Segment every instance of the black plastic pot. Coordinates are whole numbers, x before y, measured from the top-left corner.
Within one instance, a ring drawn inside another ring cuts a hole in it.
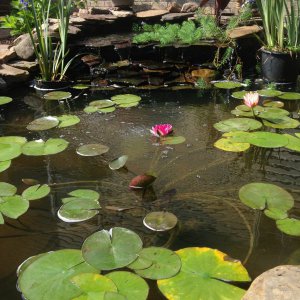
[[[296,54],[285,53],[279,52],[273,52],[262,49],[262,74],[264,79],[270,82],[283,83],[293,83],[297,81],[297,77],[300,73],[300,53]]]
[[[61,90],[66,89],[71,86],[72,83],[69,81],[49,81],[39,80],[35,80],[34,83],[34,88],[38,90],[44,91],[48,91]]]

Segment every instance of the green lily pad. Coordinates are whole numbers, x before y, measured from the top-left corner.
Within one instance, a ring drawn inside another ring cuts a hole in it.
[[[27,211],[29,207],[29,202],[18,195],[14,195],[12,196],[4,196],[0,198],[0,212],[4,215],[10,218],[16,219]]]
[[[3,105],[9,103],[13,100],[11,97],[4,96],[0,96],[0,105]]]
[[[221,89],[233,89],[238,88],[244,86],[241,83],[233,81],[222,81],[214,83],[214,86]]]
[[[176,251],[177,255],[181,258],[182,264],[181,271],[174,277],[167,279],[158,281],[158,286],[161,292],[169,299],[192,300],[190,299],[207,300],[225,299],[236,300],[240,300],[243,296],[245,292],[244,290],[228,283],[231,281],[238,282],[249,281],[251,280],[246,270],[239,261],[231,259],[224,253],[208,248],[198,248],[187,248]]]
[[[110,113],[115,111],[117,109],[114,107],[109,107],[105,108],[99,109],[97,111],[101,113]]]
[[[0,172],[2,172],[8,169],[11,165],[11,160],[6,160],[8,161],[1,161],[0,164]]]
[[[49,186],[47,184],[43,184],[43,185],[38,184],[33,186],[32,186],[23,191],[22,196],[25,199],[30,201],[33,200],[37,200],[45,197],[49,194],[51,190]]]
[[[84,198],[76,198],[75,196],[73,200],[70,200],[66,202],[66,203],[61,206],[57,213],[59,218],[65,222],[73,223],[76,222],[80,222],[88,220],[92,218],[99,213],[99,211],[101,207],[98,201],[96,200],[92,200]]]
[[[231,96],[236,99],[243,99],[244,97],[248,92],[249,91],[239,91],[232,93],[232,94]]]
[[[232,132],[228,132],[223,134],[222,136],[225,137],[230,138],[231,143],[232,142],[239,143],[248,143],[249,137],[251,133],[242,131],[234,131]]]
[[[242,152],[247,150],[250,148],[250,144],[248,143],[243,143],[235,142],[230,139],[224,138],[220,138],[222,139],[217,140],[214,144],[215,147],[222,150],[232,152]]]
[[[253,145],[260,147],[267,148],[277,148],[286,146],[289,143],[288,138],[283,135],[275,133],[267,132],[254,132],[249,134],[249,138],[248,142]]]
[[[0,143],[0,161],[7,161],[17,157],[21,155],[21,147],[19,144],[15,143]]]
[[[73,191],[67,194],[69,195],[78,198],[88,199],[91,200],[95,200],[95,201],[99,199],[100,195],[99,193],[93,190],[87,189],[78,189]]]
[[[29,265],[40,257],[46,254],[47,253],[42,253],[34,256],[32,256],[23,261],[18,267],[16,273],[18,278],[21,274]]]
[[[299,121],[286,116],[282,116],[275,119],[271,119],[263,120],[263,124],[266,126],[273,128],[280,129],[290,129],[297,128],[300,124],[300,122]]]
[[[234,110],[232,110],[231,113],[232,114],[238,117],[253,117],[253,115],[252,111],[244,111],[236,109]]]
[[[288,116],[290,113],[288,111],[281,108],[271,107],[266,107],[263,112],[262,110],[258,115],[260,118],[269,119],[276,118],[284,116]]]
[[[58,117],[57,118],[59,122],[59,123],[58,127],[61,128],[72,126],[79,123],[80,122],[80,118],[78,116],[74,115],[63,115]]]
[[[142,242],[140,238],[137,234],[132,231],[125,228],[115,227],[109,231],[105,230],[99,231],[93,234],[86,239],[83,244],[82,249],[83,256],[86,262],[100,270],[110,270],[118,268],[124,267],[133,262],[137,257],[142,248]]]
[[[85,84],[77,84],[71,87],[74,89],[81,90],[82,90],[90,88],[90,86]]]
[[[262,89],[264,90],[259,90],[257,91],[260,96],[267,97],[277,97],[283,94],[283,92],[277,90],[267,89]]]
[[[50,129],[55,127],[59,124],[59,120],[55,117],[49,116],[45,117],[43,117],[36,119],[28,124],[26,128],[29,130],[34,131],[41,131]]]
[[[146,215],[146,216],[143,221],[144,225],[151,230],[156,231],[167,231],[172,229],[177,225],[178,219],[173,213],[162,211],[159,212],[152,212]]]
[[[268,217],[274,220],[278,220],[285,219],[289,216],[288,215],[286,211],[283,211],[279,209],[273,208],[272,210],[266,209],[264,210],[264,214]]]
[[[300,100],[300,93],[290,92],[286,92],[279,96],[280,99],[287,100]]]
[[[128,159],[128,156],[127,155],[123,155],[118,158],[113,160],[109,163],[109,168],[112,170],[117,170],[125,166],[126,163]]]
[[[101,155],[109,151],[109,147],[101,144],[88,144],[80,146],[76,151],[77,153],[78,154],[82,156],[94,156]]]
[[[89,106],[97,107],[99,109],[106,108],[110,107],[115,106],[115,102],[114,102],[110,100],[96,100],[91,102],[90,101]]]
[[[5,196],[12,196],[16,194],[17,190],[17,189],[14,185],[4,182],[0,182],[0,197]]]
[[[300,220],[292,218],[288,218],[281,220],[277,220],[276,223],[277,228],[284,233],[294,236],[300,236]]]
[[[240,105],[236,106],[236,108],[234,109],[239,110],[245,112],[251,112],[251,108],[246,105],[242,104],[244,105]]]
[[[299,138],[300,138],[300,133],[295,133],[295,136]]]
[[[98,108],[93,106],[88,106],[84,108],[84,112],[87,113],[93,113],[98,111]]]
[[[175,145],[183,143],[186,141],[185,137],[181,136],[169,136],[165,137],[161,137],[160,140],[161,144],[164,145]]]
[[[228,119],[214,124],[214,128],[222,132],[242,131],[247,131],[254,130],[258,129],[262,127],[262,123],[256,120],[255,120],[248,118],[231,118],[233,119]]]
[[[300,152],[300,139],[291,135],[287,134],[284,134],[284,135],[288,140],[288,144],[284,147],[287,148],[288,148],[288,149]]]
[[[80,250],[67,249],[63,250],[60,250],[47,253],[30,264],[20,275],[18,282],[19,288],[26,299],[35,300],[51,300],[55,299],[60,300],[69,300],[78,296],[82,293],[78,287],[71,283],[70,279],[81,273],[97,273],[99,272],[86,263],[84,261]]]
[[[24,155],[33,156],[47,155],[51,155],[59,153],[63,151],[67,148],[69,143],[66,140],[58,138],[56,139],[50,138],[52,139],[49,139],[45,142],[42,140],[31,141],[26,143],[22,148],[22,152]]]
[[[118,293],[114,292],[89,292],[89,293],[81,295],[81,296],[71,299],[73,300],[126,300],[128,299],[124,296]]]
[[[9,144],[15,144],[24,145],[27,141],[28,140],[24,137],[18,136],[4,136],[0,137],[0,143]]]
[[[70,92],[60,91],[52,91],[54,92],[50,92],[44,95],[44,99],[49,100],[64,100],[68,99],[72,97],[72,94]]]
[[[294,205],[294,200],[291,194],[290,194],[285,190],[280,187],[273,184],[261,183],[251,183],[243,186],[239,191],[239,197],[242,202],[249,207],[256,209],[262,210],[267,209],[273,211],[277,210],[284,212],[286,212],[291,209]]]
[[[118,95],[111,97],[111,100],[115,102],[115,103],[119,105],[121,104],[125,104],[137,102],[141,101],[141,97],[136,95],[130,94],[120,94],[122,95]]]
[[[280,101],[266,100],[263,101],[263,106],[266,107],[275,107],[280,108],[284,107],[284,103]]]
[[[126,108],[135,107],[139,105],[139,102],[130,102],[132,103],[127,103],[119,104],[118,107],[121,108]]]
[[[165,248],[155,247],[151,247],[147,248],[144,248],[138,255],[152,261],[152,265],[147,269],[135,270],[136,273],[142,277],[155,280],[169,278],[176,275],[179,271],[181,267],[181,261],[178,255],[174,252],[170,250]]]
[[[139,255],[137,259],[133,262],[127,266],[129,268],[133,270],[140,270],[149,268],[153,263],[151,260],[146,257],[142,256]]]
[[[119,293],[124,296],[125,296],[127,300],[146,300],[148,296],[149,290],[148,284],[147,284],[145,280],[138,276],[132,273],[124,271],[115,271],[117,272],[112,272],[106,275],[106,277],[107,277],[113,281],[117,288]]]

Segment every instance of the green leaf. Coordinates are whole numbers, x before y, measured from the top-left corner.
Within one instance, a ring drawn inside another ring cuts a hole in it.
[[[139,105],[139,102],[133,102],[129,103],[123,103],[118,105],[119,108],[126,108],[135,107]]]
[[[300,93],[290,92],[286,92],[279,96],[280,99],[287,100],[300,100]]]
[[[42,140],[31,141],[26,143],[22,148],[22,149],[23,154],[30,156],[50,155],[59,153],[63,151],[67,148],[69,143],[65,140],[60,138],[54,139],[51,138],[45,142]]]
[[[113,160],[109,163],[109,168],[112,170],[117,170],[125,166],[126,163],[128,159],[128,156],[127,155],[123,155],[118,158]]]
[[[243,99],[244,97],[248,92],[249,91],[240,91],[236,92],[232,93],[232,94],[231,96],[236,99]]]
[[[87,189],[78,189],[73,191],[69,193],[68,194],[68,195],[79,198],[87,199],[92,200],[98,200],[100,196],[99,193],[93,190]]]
[[[93,113],[98,111],[98,108],[96,107],[90,106],[88,106],[84,108],[84,112],[87,113]]]
[[[280,187],[273,184],[261,183],[251,183],[243,186],[239,191],[239,197],[242,202],[246,205],[252,208],[262,210],[267,209],[273,211],[278,211],[286,212],[291,209],[294,205],[294,200],[292,196],[285,190]]]
[[[173,213],[162,211],[158,212],[152,212],[147,214],[143,221],[144,225],[151,230],[156,231],[167,231],[172,229],[177,225],[178,219]]]
[[[71,283],[70,279],[79,274],[84,273],[97,273],[99,272],[86,263],[84,261],[80,250],[67,249],[63,250],[60,250],[47,253],[30,264],[20,275],[18,283],[20,290],[26,299],[35,300],[69,300],[78,296],[82,293],[75,285]]]
[[[49,186],[47,184],[43,184],[43,185],[38,184],[33,186],[32,186],[23,191],[22,196],[25,199],[30,201],[33,200],[37,200],[45,197],[49,194],[51,190]]]
[[[249,137],[248,142],[253,145],[260,147],[267,148],[277,148],[286,146],[288,143],[288,138],[283,135],[275,133],[267,132],[254,132],[249,134]]]
[[[165,248],[155,247],[150,247],[148,248],[144,248],[138,255],[152,262],[151,266],[147,269],[135,270],[136,273],[142,277],[155,280],[169,278],[174,276],[180,271],[181,265],[181,261],[178,255],[174,252],[170,250]]]
[[[269,120],[263,120],[263,124],[266,126],[273,128],[280,129],[292,129],[297,128],[300,124],[300,122],[297,120],[290,118],[286,116],[281,116],[275,119],[269,118],[267,119]]]
[[[0,161],[7,161],[17,157],[20,156],[21,152],[21,147],[19,144],[15,143],[0,143]]]
[[[259,90],[257,91],[260,96],[267,97],[277,97],[283,94],[283,92],[276,90],[269,89],[265,89],[263,90]]]
[[[294,236],[300,236],[300,220],[292,218],[288,218],[281,220],[277,220],[276,223],[277,228],[284,233]]]
[[[86,239],[83,244],[82,249],[83,256],[86,262],[100,270],[110,270],[127,266],[129,264],[134,261],[137,257],[142,248],[142,242],[140,238],[137,234],[130,230],[124,228],[116,227],[108,231],[105,230],[99,231],[93,234]]]
[[[49,100],[64,100],[68,99],[72,97],[72,94],[70,92],[60,91],[52,91],[54,92],[50,92],[44,95],[44,99]]]
[[[77,84],[71,87],[74,89],[81,90],[82,90],[90,88],[90,86],[89,85],[81,84]]]
[[[238,88],[244,86],[241,83],[233,81],[222,81],[214,83],[214,86],[221,89],[233,89]]]
[[[214,143],[214,145],[215,147],[222,150],[232,152],[242,152],[247,150],[250,148],[250,144],[248,143],[243,143],[235,142],[230,139],[226,138],[222,138],[218,140]]]
[[[0,162],[0,172],[2,172],[8,169],[11,165],[11,160],[7,160],[9,161],[4,161]]]
[[[11,218],[16,219],[27,211],[29,207],[29,202],[18,195],[13,195],[15,196],[5,196],[0,198],[0,212],[4,215]]]
[[[284,107],[284,103],[280,101],[273,101],[268,99],[263,101],[263,106],[266,107],[275,107],[279,108]]]
[[[5,182],[0,182],[0,197],[5,196],[12,196],[16,194],[17,190],[17,188],[15,186]]]
[[[24,137],[18,136],[4,136],[0,137],[0,143],[9,144],[15,144],[24,145],[27,141],[28,140]]]
[[[161,292],[169,299],[192,300],[190,299],[205,300],[222,300],[220,299],[240,300],[243,296],[245,292],[244,290],[228,283],[231,281],[237,282],[250,281],[250,278],[246,270],[239,261],[231,259],[224,253],[208,248],[198,248],[187,248],[176,251],[177,255],[181,258],[182,264],[181,271],[174,277],[167,279],[158,281],[158,286]]]
[[[110,107],[106,108],[98,109],[97,111],[101,113],[110,113],[115,111],[117,109],[114,107]]]
[[[268,217],[274,220],[278,220],[287,218],[288,216],[286,212],[279,209],[274,208],[270,210],[268,209],[264,210],[264,214]]]
[[[284,134],[284,135],[288,140],[288,144],[284,147],[291,150],[300,152],[300,138],[298,138],[288,134]]]
[[[80,146],[76,151],[77,153],[78,154],[82,156],[94,156],[101,155],[109,151],[109,147],[101,144],[88,144]]]
[[[1,225],[4,224],[4,219],[2,214],[1,213],[0,211],[0,223]]]
[[[56,118],[59,120],[59,124],[58,127],[61,128],[72,126],[79,123],[80,122],[80,118],[78,116],[74,115],[63,115]]]
[[[14,99],[10,98],[12,97],[0,96],[0,105],[3,105],[9,103]]]
[[[146,300],[148,296],[149,290],[148,284],[147,284],[145,280],[138,276],[132,273],[124,271],[118,271],[116,272],[112,272],[106,275],[106,277],[107,277],[113,281],[117,288],[119,293],[126,297],[127,300]]]
[[[41,131],[50,129],[55,127],[59,124],[59,120],[55,117],[51,116],[46,116],[48,117],[43,117],[36,119],[28,124],[26,128],[29,130],[34,131]]]
[[[96,100],[91,102],[90,101],[89,106],[95,107],[99,109],[111,107],[115,106],[115,102],[114,102],[110,100]]]
[[[18,278],[21,274],[29,265],[40,257],[46,254],[47,253],[42,253],[34,256],[32,256],[23,261],[18,267],[16,273]]]
[[[218,130],[222,132],[241,131],[246,131],[255,130],[261,128],[262,126],[261,122],[258,121],[253,119],[245,118],[232,118],[214,124],[214,127]]]
[[[186,141],[185,137],[181,136],[169,136],[165,137],[161,137],[160,140],[161,144],[164,145],[174,145],[184,143]]]
[[[130,94],[120,94],[122,95],[118,95],[111,97],[111,100],[115,102],[115,103],[119,105],[124,104],[134,103],[137,102],[141,101],[141,97],[136,95]]]

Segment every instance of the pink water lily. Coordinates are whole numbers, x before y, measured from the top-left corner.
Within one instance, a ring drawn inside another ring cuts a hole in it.
[[[154,126],[153,126],[151,130],[150,131],[153,135],[157,137],[164,136],[165,136],[171,133],[172,131],[172,125],[170,124],[158,124]]]
[[[249,107],[252,108],[258,105],[259,99],[259,94],[256,92],[250,92],[246,94],[245,93],[244,100],[244,104]]]

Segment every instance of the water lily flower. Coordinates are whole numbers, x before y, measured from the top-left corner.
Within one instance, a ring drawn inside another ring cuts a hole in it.
[[[158,124],[154,126],[153,126],[151,130],[150,131],[153,135],[157,137],[164,136],[165,136],[171,133],[172,131],[172,125],[170,124]]]
[[[244,97],[244,104],[249,107],[252,108],[256,106],[257,106],[257,105],[259,101],[259,94],[256,92],[251,92],[247,93]]]

